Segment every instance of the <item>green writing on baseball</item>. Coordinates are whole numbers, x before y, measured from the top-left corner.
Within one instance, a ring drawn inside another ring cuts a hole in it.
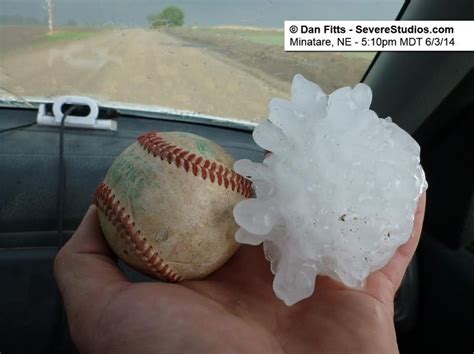
[[[202,139],[196,138],[195,141],[196,147],[201,156],[203,156],[207,158],[213,158],[215,157],[215,153],[213,149],[209,146],[208,142]]]
[[[159,189],[160,187],[156,174],[150,164],[151,162],[145,159],[132,151],[132,152],[123,154],[117,157],[108,173],[108,177],[111,184],[123,183],[125,195],[129,198],[136,198],[141,195],[146,185],[148,185]]]

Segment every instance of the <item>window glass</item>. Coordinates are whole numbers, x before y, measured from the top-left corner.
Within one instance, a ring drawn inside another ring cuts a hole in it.
[[[118,102],[122,105],[149,105],[190,111],[210,115],[257,121],[266,117],[269,100],[274,96],[289,97],[291,79],[297,72],[318,83],[327,93],[341,86],[357,84],[372,60],[374,53],[286,53],[283,48],[283,20],[385,20],[395,18],[402,4],[402,0],[194,0],[159,1],[151,0],[0,0],[0,96],[5,98],[15,94],[27,100],[36,97],[49,98],[62,95],[85,95],[104,101]]]

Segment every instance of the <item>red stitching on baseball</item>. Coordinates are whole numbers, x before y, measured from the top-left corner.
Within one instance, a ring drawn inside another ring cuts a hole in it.
[[[194,176],[199,176],[205,180],[209,180],[213,184],[216,180],[219,186],[223,184],[225,188],[230,189],[243,195],[248,198],[252,195],[252,183],[238,174],[222,165],[204,158],[182,148],[167,142],[164,138],[160,136],[158,132],[150,132],[140,136],[137,140],[146,152],[150,153],[155,157],[159,156],[161,160],[166,160],[169,164],[173,164],[178,168],[183,167],[186,172],[191,171]]]
[[[145,237],[140,237],[140,230],[136,230],[135,222],[131,222],[131,216],[125,212],[125,208],[120,206],[120,201],[115,199],[115,195],[109,186],[105,183],[101,183],[95,193],[94,200],[94,204],[101,210],[111,223],[115,226],[121,237],[125,239],[130,248],[146,265],[150,271],[162,279],[172,282],[180,281],[181,277],[176,274],[159,256],[157,252],[153,251],[153,246],[148,243]]]

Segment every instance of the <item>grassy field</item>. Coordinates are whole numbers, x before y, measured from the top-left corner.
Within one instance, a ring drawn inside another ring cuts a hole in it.
[[[6,55],[18,50],[46,45],[51,42],[70,41],[80,40],[88,38],[99,31],[95,29],[87,29],[72,27],[63,27],[59,28],[50,34],[45,26],[41,25],[0,25],[0,56]]]
[[[246,28],[196,27],[191,28],[182,28],[174,29],[177,33],[181,32],[185,35],[190,33],[188,32],[204,35],[209,35],[218,37],[224,40],[227,39],[238,39],[243,41],[247,41],[258,44],[283,47],[284,45],[284,32],[281,30]],[[375,56],[376,52],[336,52],[332,54],[337,54],[351,58],[362,58],[371,60]]]
[[[52,42],[63,41],[74,41],[88,38],[96,33],[96,31],[84,31],[78,30],[74,31],[68,30],[61,30],[51,33],[47,33],[46,37],[48,41]]]
[[[373,52],[284,52],[284,33],[280,30],[249,28],[205,27],[169,28],[166,32],[191,44],[200,46],[224,55],[230,60],[239,62],[243,68],[253,75],[263,77],[262,73],[289,84],[296,73],[302,74],[309,79],[317,83],[328,93],[340,87],[348,85],[352,86],[358,83],[375,55]]]
[[[187,32],[192,32],[204,35],[216,36],[224,39],[239,39],[241,40],[259,44],[267,45],[284,46],[284,37],[282,31],[274,30],[262,30],[233,28],[205,27],[196,27],[194,28],[180,28],[174,29],[174,31],[186,33]]]
[[[2,55],[10,52],[16,49],[34,44],[35,42],[40,41],[44,38],[46,31],[43,26],[22,26],[6,25],[2,25],[0,28],[0,52]]]

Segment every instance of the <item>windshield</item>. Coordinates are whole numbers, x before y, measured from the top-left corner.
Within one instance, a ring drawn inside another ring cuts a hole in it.
[[[275,96],[289,98],[292,77],[298,73],[317,83],[328,93],[339,87],[358,84],[376,53],[322,53],[285,52],[283,48],[283,20],[394,20],[404,0],[200,0],[152,1],[144,0],[0,0],[0,98],[22,97],[27,100],[33,97],[50,98],[63,95],[86,95],[104,102],[110,101],[119,102],[123,105],[150,105],[190,111],[203,114],[256,122],[267,117],[268,101]]]

